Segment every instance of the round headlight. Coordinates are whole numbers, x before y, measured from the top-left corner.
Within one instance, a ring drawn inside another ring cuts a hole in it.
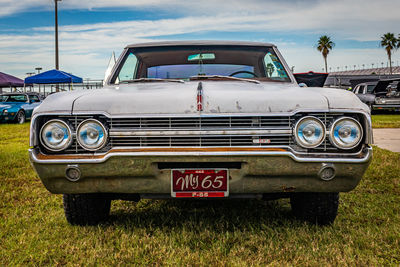
[[[295,127],[295,139],[299,145],[305,148],[314,148],[320,145],[324,141],[326,132],[324,124],[317,118],[309,116],[311,117],[305,117],[298,121]]]
[[[41,129],[40,136],[41,142],[48,150],[53,151],[60,151],[65,149],[71,145],[72,141],[72,137],[71,130],[65,122],[61,120],[54,119],[49,121],[45,123]]]
[[[92,119],[89,119],[84,121],[78,126],[77,131],[77,140],[80,146],[87,150],[94,151],[102,148],[106,144],[107,138],[107,132],[103,124],[96,120]]]
[[[363,135],[363,131],[360,124],[357,120],[348,117],[344,117],[339,119],[334,122],[331,128],[330,133],[330,141],[337,147],[341,149],[351,149],[357,146],[361,141]]]

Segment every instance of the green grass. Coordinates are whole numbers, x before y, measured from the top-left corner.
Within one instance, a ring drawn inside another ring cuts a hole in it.
[[[288,200],[267,202],[252,200],[218,201],[155,201],[147,200],[137,203],[114,201],[109,222],[93,227],[73,227],[66,223],[62,207],[62,197],[47,192],[29,165],[27,152],[28,146],[28,124],[20,125],[0,125],[0,266],[11,265],[129,265],[228,265],[241,266],[270,264],[275,265],[387,265],[400,266],[400,154],[376,148],[373,161],[360,185],[353,192],[341,194],[341,202],[338,216],[333,226],[319,227],[295,220],[291,214]]]
[[[379,114],[375,114],[377,115],[372,115],[372,124],[373,128],[400,128],[400,115],[393,115]]]

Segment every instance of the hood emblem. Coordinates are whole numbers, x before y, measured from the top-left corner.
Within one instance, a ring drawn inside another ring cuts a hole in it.
[[[256,144],[270,144],[271,142],[271,140],[270,139],[262,138],[253,138],[253,143]]]
[[[200,81],[197,88],[197,111],[202,111],[203,109],[203,93],[202,84]]]

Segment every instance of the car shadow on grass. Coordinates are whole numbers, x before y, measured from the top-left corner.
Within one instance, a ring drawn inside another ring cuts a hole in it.
[[[147,200],[136,203],[114,203],[110,218],[102,225],[122,225],[126,228],[130,228],[163,229],[163,231],[168,231],[168,229],[187,228],[196,229],[208,229],[214,231],[226,231],[247,230],[256,228],[281,226],[285,225],[302,224],[292,215],[288,199],[269,201],[241,199],[223,200],[173,200]]]

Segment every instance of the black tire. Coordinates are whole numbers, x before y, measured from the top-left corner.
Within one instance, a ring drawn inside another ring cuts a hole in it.
[[[333,223],[337,215],[338,208],[339,202],[339,193],[294,193],[290,199],[292,210],[295,216],[301,219],[315,224],[322,225],[329,225]]]
[[[18,111],[18,112],[15,118],[15,119],[18,124],[23,124],[26,120],[25,112],[22,110]]]
[[[111,204],[111,200],[103,197],[97,194],[64,194],[63,197],[64,210],[66,218],[69,223],[73,225],[95,225],[103,221],[109,216]]]

